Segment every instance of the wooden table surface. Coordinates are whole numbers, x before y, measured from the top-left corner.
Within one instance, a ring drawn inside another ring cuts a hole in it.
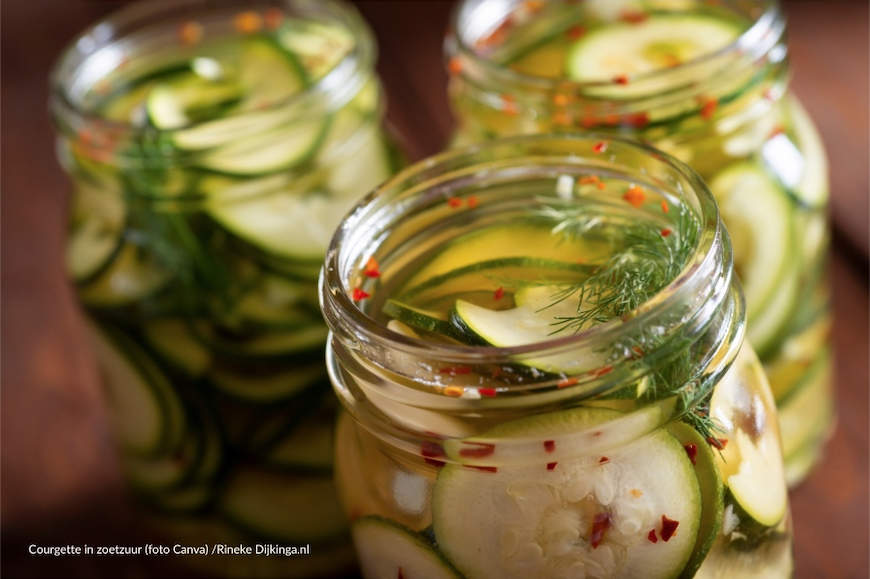
[[[34,559],[25,553],[27,543],[60,544],[65,542],[120,543],[135,535],[136,520],[124,498],[97,389],[93,361],[83,343],[81,318],[62,272],[67,183],[54,159],[52,133],[46,110],[46,75],[52,60],[78,29],[122,3],[109,0],[9,0],[2,2],[2,370],[2,572],[9,577],[77,576],[150,576],[154,562],[95,559]],[[811,478],[791,495],[796,528],[797,577],[804,578],[867,578],[868,574],[868,16],[867,2],[788,2],[794,86],[819,125],[831,158],[833,185],[832,221],[834,232],[831,266],[833,290],[839,423],[824,460]],[[363,1],[358,4],[376,32],[380,46],[379,71],[389,92],[389,118],[408,138],[412,154],[418,157],[439,150],[453,126],[447,107],[440,51],[450,3],[435,1]]]

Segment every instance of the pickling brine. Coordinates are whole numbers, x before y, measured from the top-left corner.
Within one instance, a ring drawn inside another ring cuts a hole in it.
[[[745,304],[732,272],[731,247],[710,193],[696,175],[649,149],[607,137],[547,136],[504,140],[441,155],[403,171],[345,218],[332,242],[321,281],[323,312],[332,332],[326,356],[333,386],[345,409],[337,430],[335,475],[363,572],[367,578],[417,577],[516,578],[535,577],[791,577],[792,569],[790,518],[774,399],[759,362],[744,337]]]
[[[447,45],[451,103],[458,122],[457,143],[476,142],[512,134],[593,131],[625,135],[653,145],[690,164],[709,183],[733,240],[735,267],[747,300],[748,337],[766,367],[781,416],[789,482],[795,483],[803,478],[820,453],[833,419],[829,341],[830,319],[824,265],[828,236],[825,214],[828,196],[827,162],[820,137],[803,107],[789,91],[785,24],[777,2],[634,0],[607,0],[535,2],[466,0],[457,7]]]

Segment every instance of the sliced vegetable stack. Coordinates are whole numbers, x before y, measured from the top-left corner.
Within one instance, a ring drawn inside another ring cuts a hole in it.
[[[62,157],[75,183],[67,256],[68,269],[87,310],[127,474],[136,492],[157,511],[191,516],[190,522],[224,529],[221,541],[312,543],[317,556],[274,568],[277,575],[337,572],[350,561],[342,542],[349,530],[337,506],[332,480],[332,423],[335,411],[321,358],[327,331],[317,307],[316,280],[331,231],[356,199],[393,172],[394,155],[379,126],[382,111],[380,87],[370,71],[362,69],[349,77],[339,67],[354,51],[357,40],[348,29],[327,21],[303,20],[272,10],[240,13],[227,22],[186,22],[171,36],[138,45],[80,98],[91,114],[116,123],[114,133],[96,126],[65,134],[59,143]],[[342,73],[340,90],[325,82]]]

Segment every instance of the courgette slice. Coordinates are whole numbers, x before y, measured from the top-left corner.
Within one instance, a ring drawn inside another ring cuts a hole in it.
[[[463,341],[468,341],[469,335],[451,323],[447,317],[436,312],[415,307],[393,299],[388,299],[382,309],[385,314],[415,329],[433,333]]]
[[[398,577],[417,577],[431,579],[457,579],[461,577],[449,562],[420,534],[412,531],[392,521],[380,517],[368,516],[358,519],[352,526],[352,535],[359,558],[363,576],[367,579],[394,579]]]
[[[264,464],[271,468],[277,468],[282,470],[331,473],[333,464],[333,443],[335,427],[333,421],[333,413],[331,407],[328,412],[320,412],[306,418],[294,428],[288,435],[277,442],[268,450],[264,458]]]
[[[209,374],[209,379],[217,390],[238,399],[254,403],[273,403],[283,401],[296,395],[322,380],[326,374],[320,363],[297,367],[291,370],[284,370],[267,373],[242,372],[223,367],[216,367]]]
[[[287,22],[277,32],[277,38],[280,45],[297,58],[312,80],[319,79],[335,67],[353,47],[355,43],[354,37],[345,28],[314,20],[293,20]]]
[[[144,337],[153,350],[175,367],[194,377],[199,377],[205,374],[212,361],[212,357],[209,351],[192,334],[186,321],[178,319],[156,319],[145,322],[142,329]]]
[[[335,490],[331,477],[317,476],[292,476],[285,473],[278,474],[251,468],[238,470],[228,481],[219,503],[219,509],[230,522],[257,537],[290,544],[320,542],[338,538],[347,530],[347,524],[335,498]]]
[[[228,358],[245,360],[278,358],[292,356],[303,353],[308,353],[324,344],[328,333],[327,328],[321,323],[316,323],[290,330],[262,331],[247,335],[235,335],[224,332],[212,325],[202,322],[195,322],[190,325],[194,335],[207,347],[214,352],[227,356]]]
[[[786,458],[786,462],[801,449],[815,440],[819,441],[824,439],[833,414],[833,407],[831,387],[831,376],[832,368],[830,352],[824,347],[811,365],[805,369],[805,375],[778,404],[779,421],[783,445],[783,454]]]
[[[120,191],[114,188],[99,187],[79,180],[73,195],[73,205],[71,213],[71,226],[66,248],[66,261],[67,269],[75,282],[81,284],[87,283],[100,275],[117,255],[123,245],[123,231],[126,215],[125,203]]]
[[[146,250],[130,243],[124,243],[108,267],[93,280],[79,288],[79,297],[85,305],[95,308],[112,308],[125,306],[145,299],[155,294],[171,280],[171,274],[161,266],[152,254]]]
[[[575,444],[560,448],[560,438],[591,429],[621,415],[605,409],[579,408],[521,419],[497,428],[497,432],[482,435],[498,448],[499,442],[540,437],[540,464],[509,464],[483,470],[450,464],[441,469],[433,491],[433,523],[436,541],[451,562],[469,579],[568,576],[576,569],[594,569],[598,576],[643,577],[675,577],[686,566],[696,542],[702,508],[698,480],[683,446],[664,429],[656,429],[644,436],[588,454]],[[662,535],[665,518],[677,522],[677,533]],[[554,441],[554,453],[544,452],[545,438]],[[649,538],[651,531],[658,537],[655,544]]]
[[[201,119],[214,117],[229,105],[239,100],[243,93],[242,87],[236,83],[219,80],[210,80],[191,73],[154,86],[147,95],[146,108],[150,122],[157,128],[163,130],[176,129],[187,126]]]

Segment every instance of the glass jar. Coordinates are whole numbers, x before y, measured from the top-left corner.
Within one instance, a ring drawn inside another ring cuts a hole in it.
[[[451,105],[458,122],[457,143],[474,142],[505,135],[590,130],[630,136],[668,152],[692,166],[710,185],[733,239],[736,270],[743,283],[748,309],[748,335],[766,368],[779,409],[789,483],[797,484],[818,458],[833,421],[829,303],[824,271],[828,237],[825,213],[828,196],[827,163],[822,142],[804,108],[789,91],[786,28],[778,2],[730,0],[719,2],[654,0],[647,2],[632,0],[530,2],[517,0],[466,0],[457,7],[446,44]]]
[[[375,47],[370,31],[354,8],[341,3],[287,0],[238,3],[186,0],[133,4],[82,33],[61,56],[53,72],[51,108],[57,128],[57,153],[74,186],[66,261],[92,334],[127,480],[155,516],[163,536],[189,545],[267,542],[310,547],[310,556],[188,557],[184,560],[217,575],[309,576],[340,573],[353,566],[353,554],[332,481],[333,402],[321,356],[327,332],[318,309],[316,280],[327,244],[338,221],[359,196],[392,173],[396,154],[382,131],[383,97],[374,71]]]
[[[352,534],[365,577],[740,577],[789,577],[792,569],[790,524],[774,401],[759,362],[744,338],[744,301],[732,274],[731,246],[708,189],[687,166],[650,148],[609,137],[553,135],[511,138],[441,154],[404,170],[359,204],[340,226],[328,251],[320,284],[321,306],[332,334],[327,347],[327,365],[334,388],[344,408],[336,433],[336,474],[340,497],[352,522]],[[614,305],[606,288],[628,281],[623,297],[651,291],[640,303]],[[658,286],[631,284],[663,264],[671,268]],[[589,325],[561,326],[587,310],[585,304],[597,304],[599,314]]]

